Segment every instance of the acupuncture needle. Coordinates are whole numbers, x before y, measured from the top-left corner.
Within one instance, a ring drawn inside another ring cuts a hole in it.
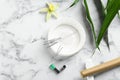
[[[57,53],[55,56],[55,57],[59,55],[59,54],[63,48],[61,45],[58,47],[56,54]]]
[[[57,53],[61,53],[59,52],[64,48],[62,46],[58,46],[60,47],[58,48]]]
[[[63,40],[72,36],[73,34],[74,36],[76,32],[74,32],[72,33],[67,35],[60,39]]]
[[[71,37],[71,35],[73,35],[77,32],[73,32],[75,33],[72,33],[63,37],[63,38],[60,37],[46,41],[45,41],[44,45],[49,44],[48,48],[58,43],[59,40],[63,40],[67,38]]]
[[[51,43],[48,47],[48,48],[53,46],[54,45],[58,43],[59,42],[55,42]]]
[[[77,32],[73,32],[75,33],[72,33],[63,37],[64,38],[60,37],[53,39],[46,41],[46,43],[51,43],[55,41],[66,39],[67,38],[72,36],[70,35],[73,35]]]
[[[52,43],[62,38],[60,37],[58,38],[52,39],[44,42],[44,45]]]

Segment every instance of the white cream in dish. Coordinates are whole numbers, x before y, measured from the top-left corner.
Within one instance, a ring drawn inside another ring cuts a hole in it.
[[[56,43],[50,47],[49,48],[51,52],[52,55],[57,59],[63,59],[73,55],[77,53],[83,46],[85,42],[86,37],[85,36],[85,32],[81,24],[75,20],[67,18],[63,19],[58,20],[58,22],[56,22],[56,24],[52,26],[52,27],[48,33],[48,41],[56,39]],[[48,45],[50,45],[49,43]]]

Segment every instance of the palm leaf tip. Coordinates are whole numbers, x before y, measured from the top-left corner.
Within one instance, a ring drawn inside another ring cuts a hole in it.
[[[100,5],[102,6],[100,6],[102,10],[100,11],[102,11],[101,15],[102,13],[102,17],[101,20],[102,18],[101,23],[102,24],[104,19],[107,14],[107,10],[108,12],[107,8],[109,4],[110,5],[109,3],[113,0],[108,0],[107,3],[106,7],[101,0],[100,1]],[[103,37],[104,40],[109,50],[110,50],[109,44],[108,31],[108,29]],[[98,9],[99,11],[99,8]]]
[[[92,31],[93,37],[95,44],[96,48],[98,48],[100,50],[98,46],[97,45],[96,41],[97,37],[96,39],[96,34],[93,22],[91,17],[90,14],[87,2],[87,0],[84,0],[83,4],[85,8],[86,12],[86,17]]]
[[[104,35],[108,28],[115,16],[118,12],[120,8],[120,0],[115,1],[117,0],[115,0],[110,1],[112,2],[110,6],[108,8],[107,15],[106,15],[100,30],[100,32],[97,39],[97,45],[99,46],[100,43]]]
[[[79,1],[80,0],[74,0],[74,2],[67,8],[70,8],[77,4]]]

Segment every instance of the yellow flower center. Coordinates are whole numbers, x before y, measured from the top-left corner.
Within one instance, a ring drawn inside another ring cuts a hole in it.
[[[49,10],[52,11],[50,12],[55,11],[55,6],[53,4],[49,4]]]

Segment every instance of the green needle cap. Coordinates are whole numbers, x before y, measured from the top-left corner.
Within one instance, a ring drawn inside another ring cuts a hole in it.
[[[54,70],[56,68],[54,64],[52,64],[48,67],[52,70]]]

